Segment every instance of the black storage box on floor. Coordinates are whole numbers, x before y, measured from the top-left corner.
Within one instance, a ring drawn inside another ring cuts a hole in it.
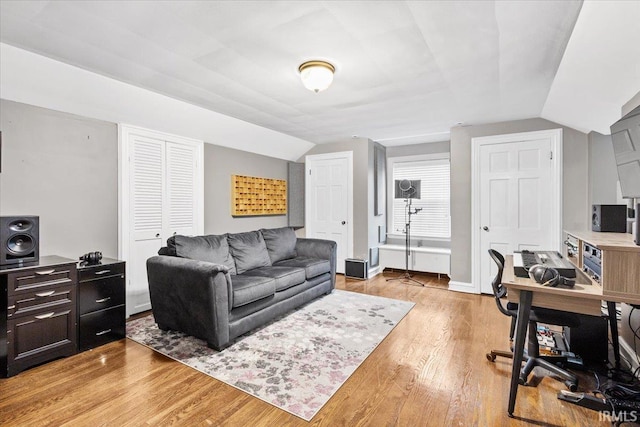
[[[368,277],[368,261],[359,259],[345,259],[345,277],[366,280]]]

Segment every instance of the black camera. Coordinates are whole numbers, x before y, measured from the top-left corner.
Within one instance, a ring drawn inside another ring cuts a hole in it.
[[[102,253],[98,251],[94,251],[96,252],[90,252],[85,254],[80,257],[79,258],[80,261],[83,261],[83,264],[91,265],[94,264],[99,264],[102,259]]]

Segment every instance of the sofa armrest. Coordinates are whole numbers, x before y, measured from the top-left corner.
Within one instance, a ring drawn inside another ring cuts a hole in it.
[[[147,272],[152,309],[155,320],[161,329],[179,330],[196,337],[206,340],[209,346],[218,349],[225,347],[229,340],[229,321],[231,286],[231,280],[226,266],[200,261],[170,256],[155,256],[147,259]]]
[[[329,240],[310,238],[297,238],[295,250],[296,250],[298,256],[302,256],[321,259],[330,260],[331,285],[332,289],[335,289],[337,256],[337,244],[335,241]]]

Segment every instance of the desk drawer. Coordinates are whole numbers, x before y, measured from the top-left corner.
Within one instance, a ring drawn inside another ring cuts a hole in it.
[[[116,276],[112,276],[86,282],[82,282],[78,285],[79,297],[79,314],[83,315],[93,311],[100,310],[124,304],[125,302],[125,288],[122,277],[120,275]]]
[[[8,297],[7,318],[9,320],[13,317],[17,317],[32,314],[36,311],[57,310],[61,305],[74,303],[74,288],[70,285],[65,285],[47,290],[43,290],[36,292],[23,293]]]
[[[121,339],[125,337],[125,305],[118,306],[107,309],[80,316],[79,327],[79,343],[80,351],[84,351],[104,344],[112,341]]]
[[[80,267],[78,274],[78,278],[79,282],[88,281],[96,279],[100,279],[108,277],[117,276],[123,278],[125,273],[125,263],[123,262],[104,265],[86,266]]]
[[[75,263],[65,264],[52,267],[35,268],[28,270],[8,274],[7,289],[8,295],[10,296],[25,292],[38,292],[43,289],[54,286],[70,285],[76,282],[77,273]]]

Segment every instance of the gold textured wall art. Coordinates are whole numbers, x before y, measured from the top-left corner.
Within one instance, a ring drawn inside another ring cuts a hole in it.
[[[287,184],[286,180],[273,179],[238,175],[232,175],[232,199],[231,204],[232,212],[232,216],[276,215],[283,215],[287,214]]]

